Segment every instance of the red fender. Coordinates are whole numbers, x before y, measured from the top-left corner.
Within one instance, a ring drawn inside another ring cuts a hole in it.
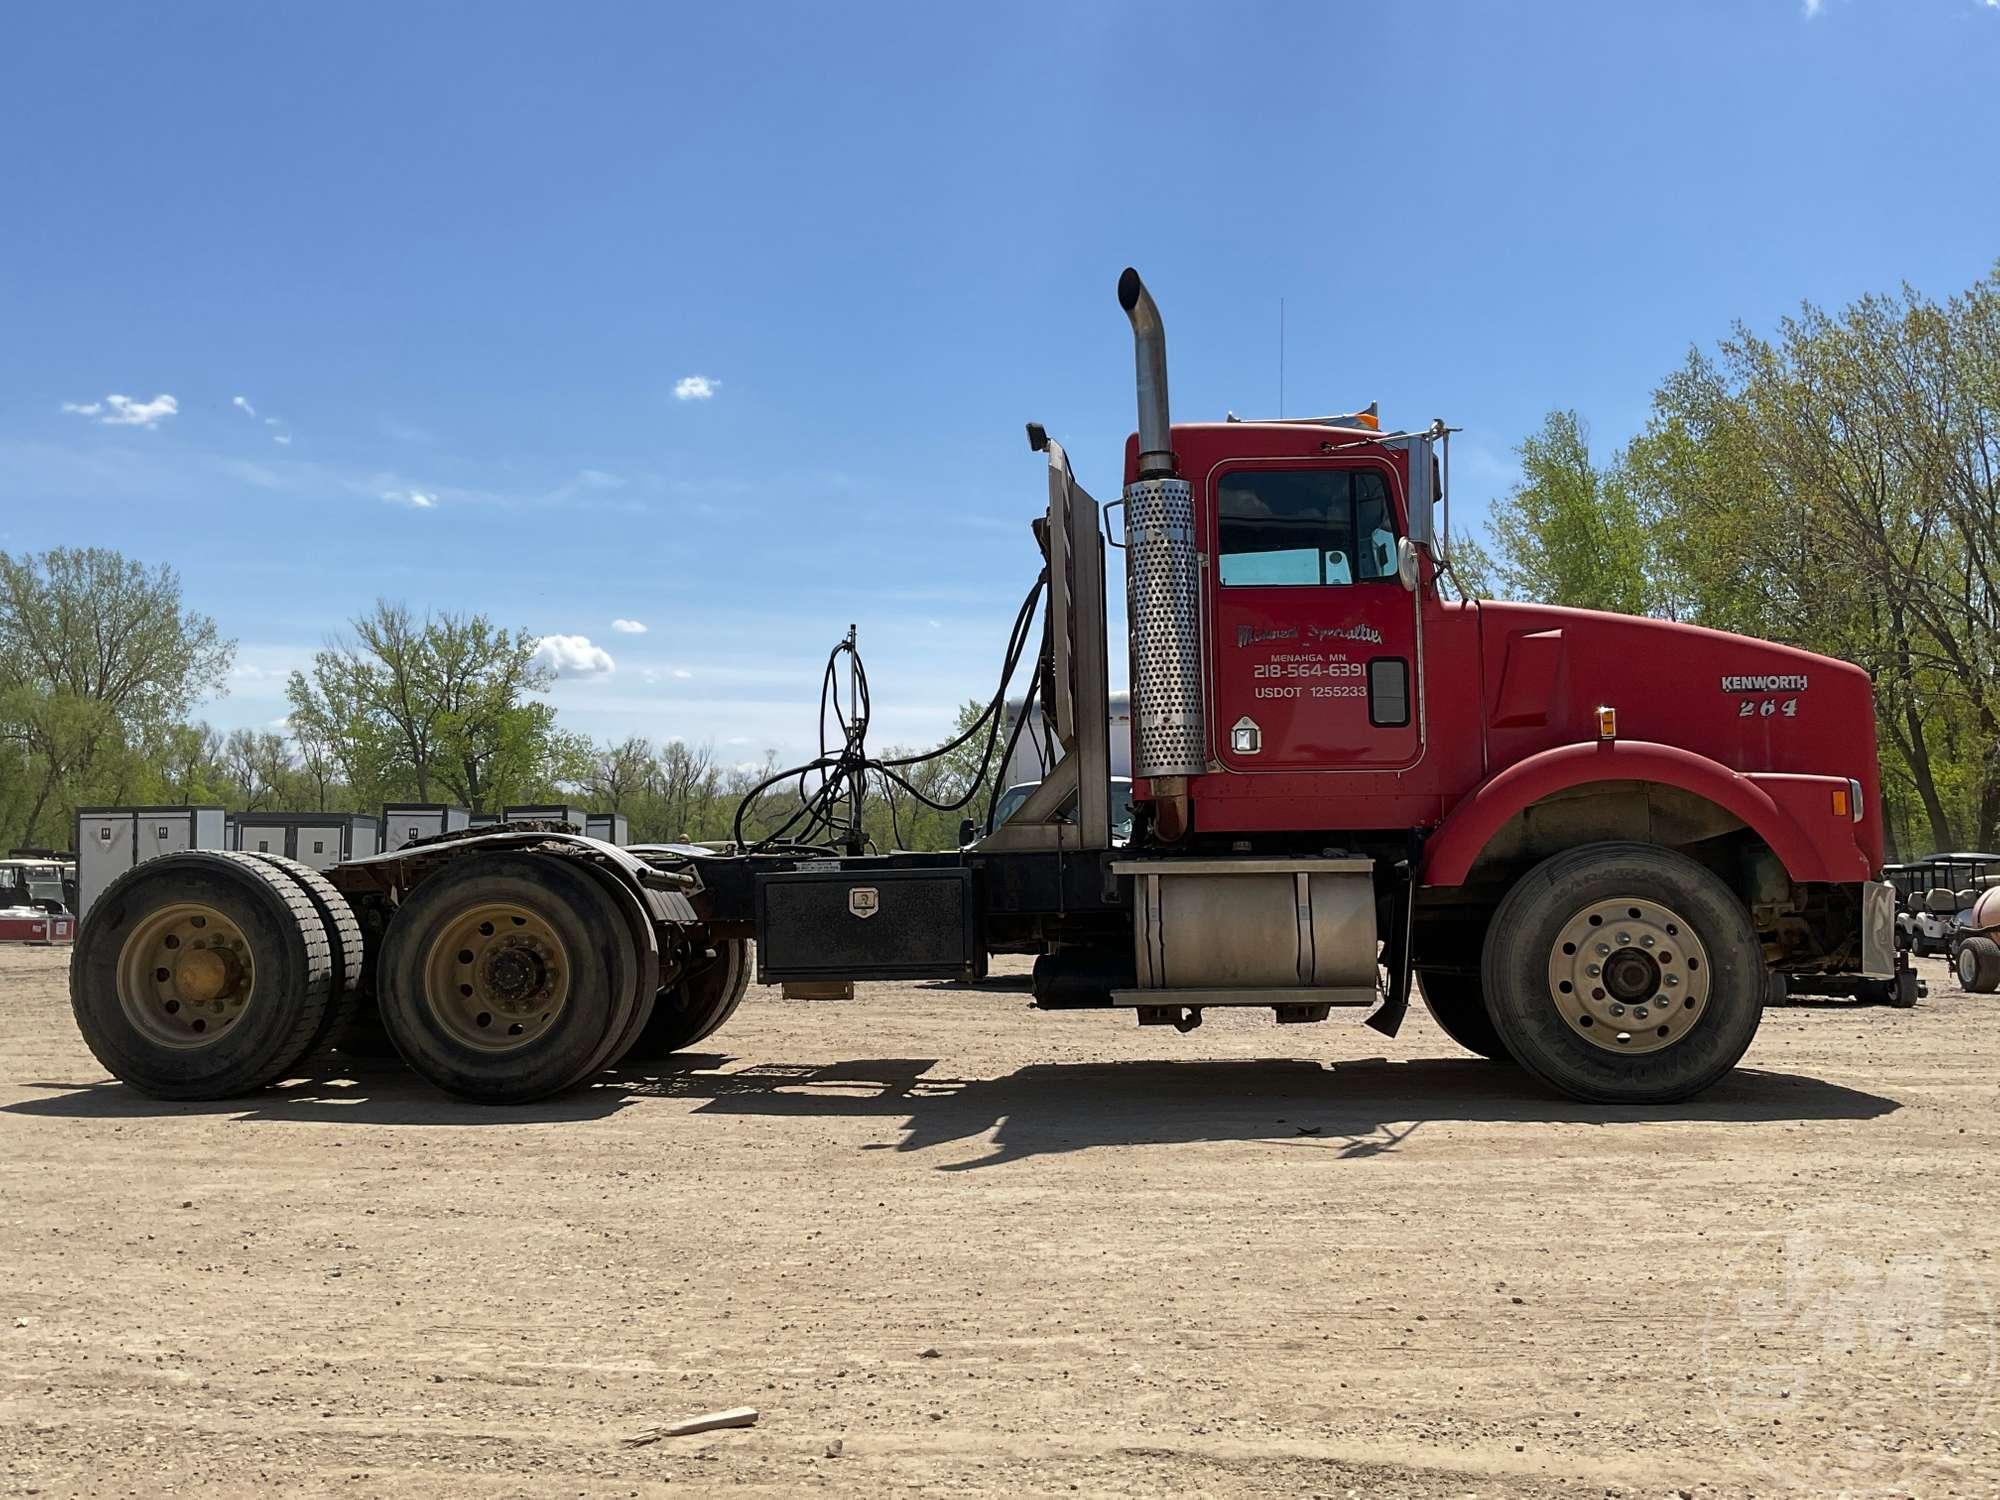
[[[1514,764],[1480,785],[1453,809],[1427,844],[1420,884],[1451,887],[1462,883],[1482,851],[1511,816],[1550,794],[1594,782],[1624,780],[1662,783],[1704,797],[1737,817],[1769,845],[1795,882],[1838,882],[1868,879],[1867,859],[1853,843],[1852,827],[1843,822],[1833,837],[1815,840],[1757,779],[1683,748],[1645,741],[1607,741],[1560,746]]]

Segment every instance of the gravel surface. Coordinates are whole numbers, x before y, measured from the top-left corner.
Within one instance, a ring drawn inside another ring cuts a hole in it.
[[[226,1104],[162,1105],[107,1081],[72,1026],[62,951],[0,950],[0,1493],[480,1495],[827,1494],[1405,1496],[2000,1495],[1996,1407],[2000,997],[1965,996],[1928,960],[1932,997],[1912,1012],[1826,1003],[1771,1010],[1742,1071],[1690,1105],[1629,1111],[1571,1104],[1459,1051],[1418,1011],[1393,1043],[1338,1012],[1330,1025],[1276,1028],[1267,1014],[1218,1015],[1188,1037],[1113,1013],[1033,1013],[1019,966],[984,986],[863,985],[852,1002],[789,1002],[760,989],[700,1052],[531,1109],[485,1109],[448,1102],[391,1063],[341,1066]],[[759,1425],[630,1447],[620,1440],[681,1417],[747,1404]]]

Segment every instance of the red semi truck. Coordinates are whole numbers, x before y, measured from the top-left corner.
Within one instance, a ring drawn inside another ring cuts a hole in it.
[[[1268,1007],[1282,1023],[1325,1021],[1336,1007],[1370,1007],[1369,1024],[1393,1034],[1414,991],[1455,1040],[1578,1098],[1619,1104],[1683,1100],[1724,1077],[1751,1043],[1766,999],[1783,985],[1912,1004],[1918,983],[1896,947],[1894,889],[1885,882],[1871,686],[1858,667],[1785,646],[1657,620],[1446,597],[1449,429],[1383,432],[1372,416],[1171,425],[1160,314],[1135,271],[1117,289],[1135,337],[1139,416],[1112,525],[1039,426],[1029,441],[1048,456],[1048,510],[1033,526],[1044,567],[1010,638],[999,690],[972,734],[993,764],[1012,676],[1038,614],[1043,628],[1029,689],[1052,733],[1044,779],[1009,819],[954,852],[864,852],[857,813],[867,788],[908,768],[866,752],[866,685],[852,656],[837,744],[768,789],[797,803],[778,829],[727,847],[611,846],[559,826],[445,835],[318,874],[270,857],[193,854],[156,859],[123,876],[98,900],[77,941],[71,990],[81,1030],[106,1067],[136,1087],[175,1097],[215,1096],[265,1085],[349,1027],[377,1022],[410,1065],[454,1094],[498,1103],[531,1099],[698,1042],[729,1018],[754,970],[763,981],[981,976],[990,951],[1034,950],[1038,1007],[1132,1009],[1141,1022],[1191,1029],[1215,1006]],[[1105,544],[1124,550],[1128,602],[1134,819],[1129,839],[1110,835]]]

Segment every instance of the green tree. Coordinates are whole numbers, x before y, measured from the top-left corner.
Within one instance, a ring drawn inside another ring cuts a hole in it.
[[[1832,314],[1808,304],[1766,336],[1739,324],[1712,355],[1697,352],[1655,392],[1652,420],[1620,461],[1623,478],[1654,522],[1656,584],[1671,613],[1706,624],[1782,640],[1857,662],[1873,675],[1890,833],[1899,847],[2000,843],[2000,507],[2000,268],[1943,304],[1905,287],[1895,296],[1867,296]]]
[[[220,637],[212,619],[184,607],[175,570],[163,565],[151,569],[108,548],[59,548],[18,558],[0,551],[0,742],[9,748],[20,789],[11,800],[7,836],[20,842],[67,842],[76,804],[133,788],[140,763],[132,753],[150,731],[180,719],[194,702],[222,689],[235,647]]]
[[[1523,440],[1517,450],[1524,478],[1494,509],[1489,523],[1498,556],[1492,570],[1503,592],[1519,598],[1632,614],[1648,613],[1651,590],[1646,570],[1647,528],[1632,494],[1618,469],[1600,470],[1592,460],[1586,426],[1572,409],[1549,412],[1540,430]],[[1469,556],[1466,561],[1476,567],[1484,558]]]
[[[548,794],[586,774],[588,742],[557,727],[552,706],[529,696],[550,686],[554,670],[536,657],[538,637],[494,626],[485,615],[444,613],[417,620],[404,604],[379,601],[371,612],[353,621],[354,640],[334,643],[316,654],[311,673],[294,672],[287,683],[294,730],[342,765],[349,786],[372,801],[405,794],[427,802],[445,795],[477,811]]]

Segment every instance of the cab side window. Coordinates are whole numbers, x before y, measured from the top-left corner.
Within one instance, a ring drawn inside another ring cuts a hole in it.
[[[1386,482],[1380,470],[1371,469],[1235,470],[1224,473],[1218,483],[1218,576],[1222,586],[1328,586],[1392,578],[1396,572],[1396,538]]]

